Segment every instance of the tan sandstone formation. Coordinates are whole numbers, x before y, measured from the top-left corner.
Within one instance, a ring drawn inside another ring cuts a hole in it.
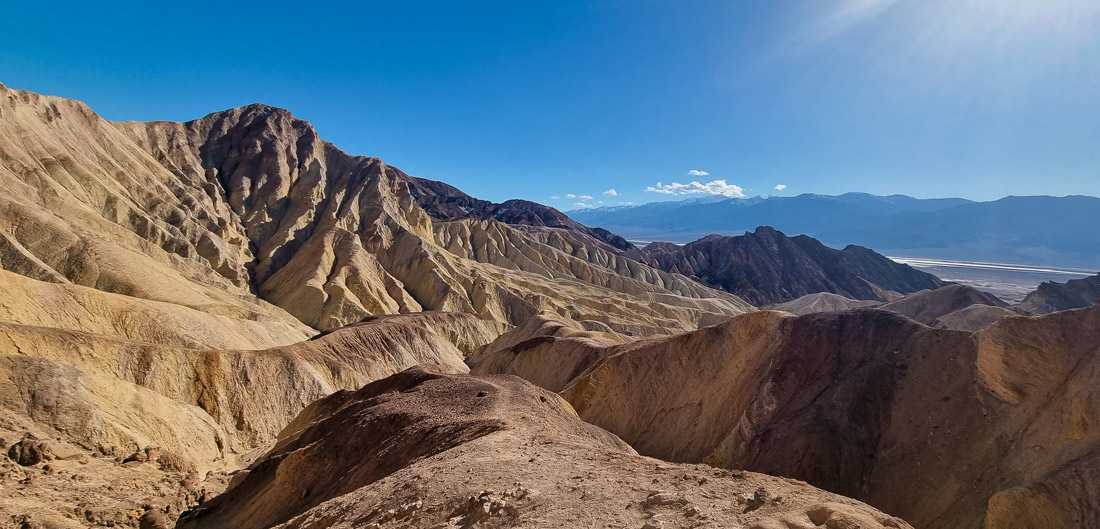
[[[413,200],[405,174],[375,158],[350,156],[322,140],[310,124],[294,118],[288,111],[257,104],[220,112],[192,122],[109,123],[79,102],[0,87],[0,190],[0,267],[38,280],[75,284],[245,320],[261,318],[292,322],[288,314],[312,328],[328,330],[372,314],[441,310],[467,312],[516,324],[545,309],[570,318],[599,318],[633,332],[653,333],[688,329],[753,309],[734,296],[624,258],[603,243],[587,248],[570,230],[541,227],[525,231],[494,220],[463,219],[437,223]]]
[[[311,405],[283,431],[275,447],[234,480],[226,492],[182,516],[178,528],[193,528],[466,527],[739,527],[762,529],[799,527],[908,528],[906,523],[854,501],[791,480],[695,465],[671,464],[638,455],[617,437],[579,420],[568,405],[558,397],[512,376],[479,377],[444,375],[414,368],[356,390],[337,393]]]
[[[543,314],[503,334],[467,361],[472,374],[509,374],[519,376],[545,389],[559,391],[610,351],[610,346],[630,341],[596,322],[564,320],[549,314]]]
[[[350,156],[320,139],[313,127],[284,110],[257,104],[221,112],[187,123],[110,123],[77,101],[0,87],[0,408],[15,435],[47,436],[95,455],[135,453],[153,445],[200,472],[234,467],[247,461],[308,403],[340,389],[355,388],[416,364],[436,364],[457,372],[467,370],[463,360],[516,324],[544,311],[560,319],[599,320],[609,335],[675,333],[755,309],[734,296],[624,258],[596,232],[541,226],[517,228],[496,220],[434,220],[413,200],[406,175],[375,158]],[[74,499],[61,490],[58,510]],[[357,323],[376,314],[404,314]],[[450,314],[420,313],[428,309],[448,310]]]
[[[232,471],[255,458],[256,450],[268,447],[287,423],[309,404],[340,389],[356,388],[418,364],[431,364],[451,373],[465,372],[464,356],[477,350],[506,330],[506,324],[457,313],[424,313],[384,316],[326,333],[308,341],[260,351],[196,350],[115,338],[106,335],[0,323],[0,437],[12,444],[25,436],[64,443],[83,455],[84,464],[40,461],[9,472],[13,487],[0,487],[1,518],[8,514],[12,519],[65,518],[70,527],[97,527],[97,519],[112,519],[118,527],[137,527],[150,495],[160,498],[154,507],[170,519],[199,498],[195,493],[209,471]],[[168,455],[173,463],[167,470],[149,466],[120,466],[113,458],[141,452],[150,446]],[[107,504],[97,503],[92,492],[105,479],[120,487]],[[64,466],[65,480],[47,477],[24,483],[24,475],[54,476]],[[95,516],[88,518],[81,506],[95,506]],[[196,474],[184,480],[180,470]],[[204,487],[217,493],[218,483]],[[79,476],[68,482],[68,474]]]
[[[1100,475],[1094,473],[1100,452],[1100,432],[1093,425],[1100,412],[1100,306],[1037,317],[1008,316],[975,333],[930,328],[886,310],[866,309],[801,316],[765,311],[736,317],[727,323],[672,337],[650,338],[591,350],[591,366],[560,392],[585,420],[619,435],[642,454],[679,462],[700,462],[797,478],[902,516],[919,528],[1024,527],[1022,520],[1049,519],[1047,527],[1100,527]],[[527,349],[516,347],[499,353],[513,359],[499,363],[533,380],[557,382],[557,378],[520,362]],[[547,341],[537,353],[545,358],[570,355],[577,346],[564,341],[561,354]],[[536,370],[535,375],[511,367],[519,365]],[[549,369],[573,369],[549,361]]]

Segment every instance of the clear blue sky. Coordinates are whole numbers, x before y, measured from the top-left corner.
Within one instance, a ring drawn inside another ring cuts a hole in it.
[[[412,174],[447,181],[478,197],[499,201],[517,196],[572,210],[571,194],[610,204],[690,197],[644,191],[661,181],[666,193],[690,190],[693,179],[709,192],[772,194],[865,192],[992,199],[1011,194],[1100,194],[1100,1],[1091,0],[839,0],[511,2],[365,2],[355,6],[312,2],[218,3],[48,3],[7,1],[0,23],[0,81],[11,87],[81,99],[106,118],[116,120],[189,120],[226,108],[258,101],[287,108],[317,126],[322,136],[350,153],[378,156]]]

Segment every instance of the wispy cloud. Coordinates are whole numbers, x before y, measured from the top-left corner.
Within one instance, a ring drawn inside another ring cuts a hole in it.
[[[686,175],[684,176],[706,176],[710,174],[706,171],[695,169],[693,169],[684,174]]]
[[[618,196],[618,192],[614,189],[609,189],[605,191],[604,190],[603,195],[610,196]]]
[[[574,207],[579,208],[589,208],[593,207],[593,206],[584,202],[577,202],[573,204]]]
[[[662,182],[657,182],[656,186],[650,186],[645,189],[648,192],[670,195],[703,194],[727,196],[733,198],[744,197],[743,188],[737,185],[729,184],[723,179],[719,179],[704,183],[693,181],[685,184],[676,182],[666,184]]]
[[[549,197],[550,199],[555,200],[559,199],[562,197],[555,195]]]
[[[570,199],[576,199],[577,197],[576,195],[572,193],[567,193],[569,194],[565,194],[565,198]]]
[[[825,2],[809,3],[805,4],[807,9],[804,15],[807,21],[794,37],[794,45],[803,49],[817,45],[842,35],[862,24],[874,19],[898,3],[898,0],[834,0]]]
[[[774,189],[777,191],[782,191],[786,189],[788,187],[784,184],[779,184],[774,187]]]
[[[576,197],[581,200],[592,200],[594,197],[590,195],[580,195]]]

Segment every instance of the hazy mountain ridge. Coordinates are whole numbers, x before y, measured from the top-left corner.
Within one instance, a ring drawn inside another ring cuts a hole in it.
[[[1080,227],[1100,224],[1100,198],[1083,196],[1051,197],[1041,196],[1009,197],[989,202],[974,202],[963,199],[917,199],[901,195],[879,196],[860,193],[850,193],[837,196],[806,194],[790,197],[734,199],[705,204],[688,201],[656,203],[617,208],[613,210],[585,209],[567,212],[581,223],[596,223],[629,237],[684,242],[708,233],[738,234],[764,224],[789,233],[807,234],[835,247],[857,244],[885,252],[900,252],[917,256],[997,262],[1094,267],[1100,260],[1100,241],[1080,236]]]
[[[829,226],[846,225],[852,217],[882,216],[903,211],[930,211],[970,202],[963,199],[917,199],[902,195],[880,196],[863,193],[849,193],[835,196],[808,193],[792,197],[758,196],[743,198],[704,199],[694,198],[679,201],[657,202],[633,206],[623,206],[609,210],[602,208],[580,209],[566,213],[578,221],[608,226],[612,229],[663,229],[670,232],[727,231],[737,232],[753,230],[756,226],[769,225],[786,232],[814,235]]]

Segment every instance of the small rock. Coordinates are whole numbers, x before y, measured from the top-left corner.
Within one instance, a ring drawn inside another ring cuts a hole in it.
[[[760,508],[765,504],[769,496],[768,491],[762,487],[757,489],[756,489],[751,500],[749,500],[744,512],[746,513]]]
[[[33,466],[43,461],[53,459],[48,445],[31,437],[27,437],[11,446],[8,451],[8,457],[17,463],[22,466]]]
[[[145,454],[147,461],[152,462],[156,462],[160,458],[162,451],[159,446],[152,445],[144,448],[143,451]]]
[[[416,501],[403,504],[397,510],[395,514],[395,518],[407,518],[415,512],[423,508],[423,503],[420,499]]]
[[[168,516],[161,510],[154,509],[146,511],[141,517],[139,521],[139,529],[169,529],[170,527]]]
[[[690,502],[683,498],[670,493],[651,493],[643,503],[644,507],[676,505],[685,505]]]

